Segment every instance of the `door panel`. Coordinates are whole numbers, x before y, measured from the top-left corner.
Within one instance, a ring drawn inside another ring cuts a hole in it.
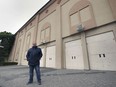
[[[69,69],[84,69],[83,60],[83,56],[82,52],[81,41],[79,40],[74,40],[76,41],[67,42],[65,45],[66,59],[66,68]]]
[[[116,70],[116,62],[115,64],[116,60],[116,43],[114,37],[113,32],[109,32],[107,33],[102,34],[98,35],[97,35],[90,37],[87,38],[87,44],[89,56],[90,64],[91,69],[104,70]]]
[[[45,48],[40,49],[42,50],[42,53],[43,55],[40,61],[40,67],[44,67],[44,62],[45,58],[44,54],[45,56],[44,49]]]
[[[56,47],[54,46],[50,46],[52,47],[47,47],[46,54],[46,67],[55,68],[55,51]]]

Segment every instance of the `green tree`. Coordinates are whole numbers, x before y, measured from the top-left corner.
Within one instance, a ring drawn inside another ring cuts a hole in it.
[[[0,40],[2,40],[0,45],[1,45],[5,48],[0,48],[0,62],[3,62],[8,59],[10,52],[14,43],[15,35],[12,34],[12,33],[4,31],[5,32],[0,32]]]

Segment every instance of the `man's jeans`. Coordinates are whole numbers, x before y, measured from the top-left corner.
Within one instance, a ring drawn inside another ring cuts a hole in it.
[[[40,69],[39,65],[29,65],[29,73],[30,75],[29,82],[33,82],[34,70],[35,68],[37,80],[40,81],[41,81]]]

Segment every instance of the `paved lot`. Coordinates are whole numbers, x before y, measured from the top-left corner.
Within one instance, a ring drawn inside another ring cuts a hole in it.
[[[116,72],[104,71],[87,71],[73,70],[69,70],[63,69],[59,70],[55,69],[41,68],[42,80],[42,85],[38,85],[35,77],[34,76],[34,80],[33,84],[27,85],[26,84],[28,81],[28,67],[26,66],[8,66],[6,67],[0,67],[0,87],[116,87]]]

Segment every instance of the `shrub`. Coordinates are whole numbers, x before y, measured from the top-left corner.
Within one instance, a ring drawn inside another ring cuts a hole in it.
[[[4,62],[1,64],[0,65],[4,66],[13,65],[17,65],[19,63],[15,62]]]

